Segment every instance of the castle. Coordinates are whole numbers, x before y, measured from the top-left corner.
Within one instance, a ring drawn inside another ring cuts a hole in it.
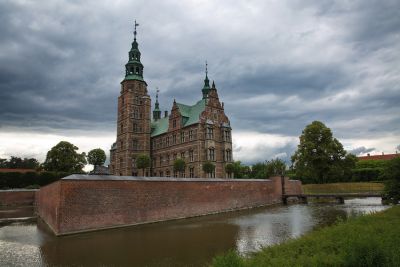
[[[224,166],[232,161],[232,143],[230,122],[224,111],[224,104],[220,102],[214,81],[210,87],[206,64],[206,74],[202,90],[202,99],[193,105],[187,105],[179,103],[174,100],[170,114],[166,110],[163,117],[158,100],[158,91],[153,112],[151,112],[151,99],[148,93],[147,84],[143,77],[143,66],[141,62],[141,56],[136,38],[136,23],[135,21],[134,40],[129,55],[129,60],[125,67],[125,77],[121,84],[121,89],[118,103],[117,138],[110,151],[110,174],[116,175],[133,176],[186,177],[190,178],[207,177],[229,178]],[[138,170],[136,162],[137,157],[143,154],[148,155],[151,160],[150,167],[145,170]],[[173,163],[179,158],[185,160],[185,172],[174,172]],[[202,167],[204,163],[208,161],[215,165],[215,170],[210,173],[205,173]]]

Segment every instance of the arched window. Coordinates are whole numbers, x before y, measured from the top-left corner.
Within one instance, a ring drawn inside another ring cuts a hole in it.
[[[215,161],[215,149],[213,148],[209,148],[208,151],[208,160],[213,161]]]
[[[231,162],[232,160],[232,153],[230,149],[227,149],[226,152],[226,160],[227,162]]]

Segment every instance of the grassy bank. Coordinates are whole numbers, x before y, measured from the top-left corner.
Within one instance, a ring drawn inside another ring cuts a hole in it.
[[[384,183],[360,182],[354,183],[341,183],[319,184],[307,184],[302,186],[304,193],[309,194],[322,194],[327,193],[325,194],[336,193],[381,193],[384,188]]]
[[[216,267],[273,266],[350,266],[355,267],[360,266],[400,266],[400,206],[395,206],[383,212],[357,217],[344,222],[309,233],[300,238],[291,240],[283,244],[265,248],[263,250],[248,257],[241,257],[237,253],[232,251],[224,255],[215,257],[211,266]]]

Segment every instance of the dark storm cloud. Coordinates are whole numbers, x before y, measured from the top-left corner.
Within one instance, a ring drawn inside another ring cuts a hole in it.
[[[349,153],[351,153],[355,155],[359,155],[371,152],[375,150],[375,148],[367,148],[364,146],[360,147],[359,147],[349,151]]]
[[[0,5],[0,127],[29,128],[44,132],[50,129],[105,130],[114,131],[117,98],[132,37],[132,22],[135,17],[140,22],[138,39],[144,66],[144,75],[153,98],[156,86],[160,88],[161,109],[171,109],[173,97],[179,102],[194,103],[201,97],[204,75],[204,61],[209,60],[209,77],[216,82],[220,97],[231,119],[234,130],[260,132],[292,136],[298,136],[306,125],[314,120],[322,120],[341,138],[374,138],[390,133],[399,136],[400,64],[400,18],[397,13],[400,8],[400,1],[359,1],[345,2],[319,1],[239,2],[233,6],[227,1],[208,3],[172,1],[157,2],[142,1],[128,2],[89,1],[84,3],[72,1],[53,1],[36,3],[32,1],[2,1]],[[288,153],[295,148],[290,143],[289,147],[282,146],[271,154]]]

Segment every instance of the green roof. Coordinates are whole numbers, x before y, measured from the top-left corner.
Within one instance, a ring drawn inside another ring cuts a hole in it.
[[[168,131],[169,121],[169,117],[165,117],[151,123],[152,132],[151,130],[151,135],[152,137],[155,136],[162,134]]]
[[[138,75],[132,74],[128,74],[130,75],[125,76],[124,80],[134,80],[145,81],[142,79],[144,78]]]
[[[199,122],[200,114],[205,110],[205,106],[206,102],[205,99],[201,99],[203,100],[198,101],[195,105],[191,106],[179,103],[176,103],[180,112],[182,116],[182,127],[185,127]],[[155,121],[153,121],[151,126],[152,128],[151,137],[156,136],[167,132],[168,131],[169,121],[169,117],[165,118],[165,117]]]

